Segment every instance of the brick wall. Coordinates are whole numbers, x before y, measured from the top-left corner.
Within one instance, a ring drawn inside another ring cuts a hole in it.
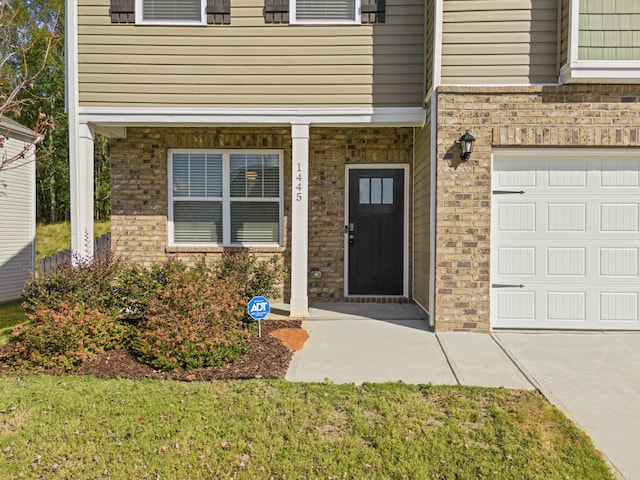
[[[287,228],[290,200],[290,163],[291,141],[289,128],[127,128],[127,139],[113,140],[111,149],[112,165],[111,173],[112,205],[112,245],[116,254],[130,261],[148,265],[163,261],[170,257],[176,257],[190,264],[204,255],[209,258],[219,258],[222,252],[235,250],[227,248],[201,248],[167,247],[168,173],[167,152],[168,148],[210,148],[214,149],[251,148],[280,149],[284,150],[285,229],[286,235],[284,248],[253,249],[257,257],[269,257],[275,254],[280,255],[285,262],[288,256],[289,233]],[[285,297],[289,288],[288,283],[282,287]]]
[[[440,330],[488,330],[490,315],[490,253],[491,153],[495,148],[506,147],[599,147],[627,148],[640,146],[640,87],[631,85],[567,85],[562,87],[546,86],[516,87],[440,87],[438,99],[436,269],[435,329]],[[475,150],[468,162],[460,162],[458,139],[468,129],[476,138]]]
[[[233,250],[214,247],[206,248],[167,247],[168,190],[167,148],[208,148],[217,149],[249,148],[282,149],[284,153],[284,220],[285,242],[282,248],[251,249],[258,256],[280,255],[285,263],[289,264],[291,235],[289,222],[291,199],[291,139],[289,126],[272,128],[127,128],[127,138],[112,141],[112,245],[117,254],[125,259],[147,265],[163,261],[170,256],[176,256],[188,262],[202,256],[217,257],[224,251]],[[310,267],[321,268],[322,279],[310,280],[309,295],[312,300],[343,300],[344,248],[344,176],[346,163],[412,163],[412,128],[361,129],[311,128],[310,143],[309,257]],[[282,286],[285,300],[289,295],[289,283]]]
[[[345,168],[346,164],[411,164],[413,148],[413,128],[312,128],[310,141],[309,268],[319,268],[322,273],[321,279],[309,279],[309,298],[327,301],[344,301],[344,276]],[[411,182],[410,174],[405,182]]]

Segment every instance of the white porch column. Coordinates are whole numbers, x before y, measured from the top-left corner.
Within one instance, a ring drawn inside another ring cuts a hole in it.
[[[309,163],[309,124],[300,124],[292,124],[291,128],[292,136],[292,198],[291,221],[292,236],[291,255],[291,284],[290,317],[305,317],[309,316],[308,305],[308,185]]]
[[[88,123],[81,123],[77,125],[77,130],[70,125],[70,147],[69,151],[70,171],[71,234],[72,250],[74,256],[73,263],[83,260],[92,259],[94,254],[93,236],[93,224],[94,202],[93,196],[94,186],[94,134],[93,129]],[[77,144],[72,140],[76,133]]]

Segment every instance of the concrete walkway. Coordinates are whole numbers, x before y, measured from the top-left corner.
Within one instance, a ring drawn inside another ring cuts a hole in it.
[[[538,390],[591,437],[595,445],[625,480],[640,480],[640,334],[634,333],[498,333],[490,334],[468,333],[431,333],[420,309],[412,305],[323,304],[310,309],[311,318],[302,322],[310,337],[302,349],[294,354],[286,378],[291,381],[348,383],[389,382],[453,384]],[[275,316],[289,314],[284,309],[280,311],[276,307]]]
[[[303,327],[309,334],[309,338],[302,349],[294,354],[286,378],[292,381],[317,382],[330,381],[336,383],[390,382],[401,381],[407,383],[457,384],[529,389],[534,388],[493,338],[487,334],[462,333],[458,334],[443,333],[435,334],[429,331],[429,326],[421,310],[413,304],[319,304],[310,309],[310,319],[303,322]]]

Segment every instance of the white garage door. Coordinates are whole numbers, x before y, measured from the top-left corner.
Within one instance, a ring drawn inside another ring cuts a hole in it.
[[[522,328],[640,330],[639,312],[640,286],[640,152],[592,151],[557,151],[541,150],[534,153],[500,151],[494,154],[492,180],[491,295],[491,322],[493,328]]]

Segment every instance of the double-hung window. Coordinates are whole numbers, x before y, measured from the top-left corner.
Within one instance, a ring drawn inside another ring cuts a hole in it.
[[[291,0],[290,8],[292,12],[292,23],[360,23],[360,12],[361,4],[360,0]]]
[[[282,220],[283,216],[282,183],[282,151],[242,150],[211,151],[197,150],[169,150],[169,241],[172,246],[278,246],[282,244]]]
[[[202,24],[206,23],[206,0],[136,0],[136,23],[167,24]]]

